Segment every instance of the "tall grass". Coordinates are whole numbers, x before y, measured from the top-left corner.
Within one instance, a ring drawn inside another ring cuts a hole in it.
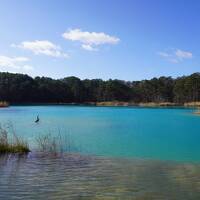
[[[30,152],[29,146],[27,142],[22,138],[18,136],[17,135],[13,126],[12,123],[8,122],[3,127],[0,123],[0,154],[11,153],[26,153]],[[63,134],[64,133],[61,134],[60,130],[59,130],[57,135],[53,134],[50,132],[46,134],[42,134],[37,137],[36,138],[36,147],[35,151],[37,151],[45,153],[54,153],[54,154],[66,152],[70,152],[70,148],[71,148],[69,135]]]
[[[6,125],[8,126],[6,127],[2,127],[4,126],[0,125],[0,154],[7,153],[26,153],[30,152],[28,144],[26,141],[16,135],[15,131],[11,123],[10,123]]]
[[[37,148],[40,152],[57,153],[70,152],[71,145],[70,144],[70,139],[66,134],[62,135],[64,134],[61,135],[60,130],[57,135],[52,135],[51,132],[50,132],[46,134],[41,135],[36,138]]]

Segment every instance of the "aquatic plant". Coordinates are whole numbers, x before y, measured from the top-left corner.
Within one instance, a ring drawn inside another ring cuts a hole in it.
[[[39,152],[57,153],[70,152],[70,139],[71,138],[67,137],[67,134],[61,135],[60,130],[57,135],[53,134],[52,136],[51,132],[50,132],[46,134],[39,135],[36,139],[37,146],[37,150],[41,151]]]
[[[0,154],[11,153],[26,153],[30,152],[29,147],[27,142],[18,136],[16,134],[12,125],[13,124],[8,124],[8,126],[6,128],[1,125],[0,126]]]
[[[11,153],[26,153],[30,152],[29,146],[27,141],[17,135],[12,123],[9,122],[3,125],[0,124],[0,154]],[[71,143],[70,140],[69,135],[61,133],[60,130],[59,130],[57,135],[53,134],[49,132],[46,134],[42,134],[37,137],[36,138],[36,148],[33,150],[45,153],[54,153],[54,154],[66,152],[70,152]]]

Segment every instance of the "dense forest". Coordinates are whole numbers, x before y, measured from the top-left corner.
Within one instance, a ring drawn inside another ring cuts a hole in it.
[[[154,78],[150,80],[135,81],[109,80],[105,81],[100,79],[96,79],[88,80],[89,79],[81,80],[76,77],[68,77],[56,80],[51,78],[43,77],[37,77],[33,78],[27,75],[1,72],[0,75],[0,101],[7,101],[11,103],[79,103],[90,102],[113,101],[126,101],[138,103],[139,102],[170,102],[181,103],[193,101],[200,101],[200,73],[195,73],[189,76],[185,76],[174,79],[170,77],[166,77]]]

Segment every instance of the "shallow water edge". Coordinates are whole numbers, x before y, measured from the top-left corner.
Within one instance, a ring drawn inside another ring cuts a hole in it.
[[[111,158],[92,156],[88,156],[77,154],[64,154],[60,156],[48,154],[41,154],[29,153],[28,155],[18,156],[0,156],[0,199],[12,200],[13,199],[61,199],[78,200],[76,199],[93,200],[128,199],[163,199],[192,200],[200,198],[200,164],[181,163],[164,161],[139,159],[127,159]]]

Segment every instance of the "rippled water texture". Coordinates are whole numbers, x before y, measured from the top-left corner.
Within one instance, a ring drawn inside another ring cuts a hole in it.
[[[30,154],[27,156],[5,156],[0,158],[0,199],[4,200],[19,199],[29,200],[34,199],[56,199],[79,200],[77,199],[92,200],[100,199],[105,200],[118,199],[135,200],[164,199],[168,200],[174,199],[181,200],[200,199],[200,165],[194,164],[187,164],[172,162],[133,159],[111,158],[88,156],[82,156],[73,154],[69,155],[58,156],[38,154]]]

